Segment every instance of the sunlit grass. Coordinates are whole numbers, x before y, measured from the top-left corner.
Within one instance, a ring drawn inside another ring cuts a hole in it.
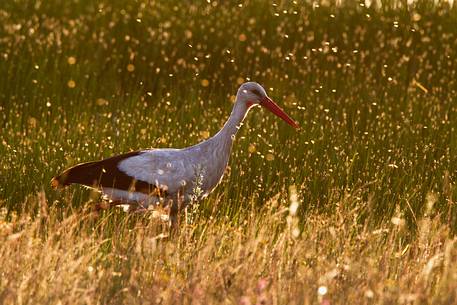
[[[32,304],[55,303],[70,304],[171,304],[182,303],[217,304],[346,304],[350,302],[358,304],[449,304],[455,303],[457,270],[454,262],[457,255],[455,240],[449,237],[449,228],[441,224],[438,216],[422,218],[418,238],[410,242],[405,242],[406,228],[401,221],[385,222],[377,231],[358,224],[356,216],[360,209],[349,209],[357,199],[349,196],[340,202],[332,215],[310,214],[303,230],[298,229],[291,197],[290,207],[282,206],[276,199],[266,202],[262,210],[244,212],[238,225],[226,217],[211,218],[197,217],[193,225],[182,225],[180,234],[171,241],[161,235],[165,227],[147,217],[132,214],[126,217],[115,210],[96,218],[88,211],[52,208],[47,206],[42,193],[28,204],[36,205],[41,214],[33,219],[26,212],[7,221],[3,213],[0,222],[0,254],[3,259],[0,284],[0,298],[3,304],[23,303]],[[64,215],[62,221],[56,215]]]
[[[445,260],[456,255],[452,237],[457,227],[456,149],[457,11],[445,2],[418,1],[411,7],[402,2],[384,0],[381,8],[347,1],[342,7],[327,3],[250,1],[239,3],[204,1],[193,3],[142,1],[0,1],[0,205],[3,209],[1,258],[8,262],[0,278],[0,299],[72,303],[92,299],[105,303],[161,299],[163,303],[186,302],[193,297],[210,302],[257,302],[263,293],[273,303],[305,303],[328,298],[333,303],[364,299],[360,302],[409,302],[408,297],[446,304],[455,299],[452,280],[456,273]],[[199,206],[195,221],[173,242],[153,239],[165,229],[147,217],[129,216],[114,210],[93,220],[86,209],[98,198],[76,186],[59,193],[50,190],[50,177],[69,166],[127,151],[152,147],[182,147],[196,143],[217,132],[229,115],[236,89],[246,79],[262,83],[271,97],[302,125],[299,133],[260,108],[251,111],[235,142],[229,169],[222,184]],[[287,220],[291,194],[299,204],[292,223]],[[37,287],[48,287],[52,294],[40,294]],[[327,288],[325,296],[317,296],[319,285]],[[321,280],[328,272],[336,275],[328,282]],[[291,225],[302,233],[293,238]],[[16,274],[18,264],[24,264],[20,276]],[[46,207],[46,217],[38,203]],[[266,282],[268,288],[258,290]]]

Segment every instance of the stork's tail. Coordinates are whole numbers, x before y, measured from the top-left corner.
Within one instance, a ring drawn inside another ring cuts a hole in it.
[[[60,174],[55,176],[51,179],[51,187],[54,189],[62,188],[70,184],[68,177],[72,168],[69,168]]]
[[[102,167],[100,166],[99,162],[89,162],[85,163],[79,164],[67,169],[60,174],[52,178],[50,183],[52,188],[55,189],[67,186],[74,183],[77,183],[89,186],[93,185],[99,179],[102,171]]]
[[[62,185],[59,181],[59,176],[56,176],[52,178],[50,183],[52,188],[55,189],[56,189],[62,186]]]

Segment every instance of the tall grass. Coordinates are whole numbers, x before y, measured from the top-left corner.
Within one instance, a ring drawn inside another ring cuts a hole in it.
[[[331,215],[310,214],[303,230],[298,229],[296,215],[293,208],[283,207],[274,199],[265,203],[262,209],[240,216],[241,224],[235,224],[228,218],[207,218],[198,216],[193,225],[182,225],[180,234],[172,241],[162,237],[163,228],[156,221],[137,215],[126,216],[112,211],[97,218],[87,211],[60,210],[55,207],[48,207],[44,194],[41,193],[28,204],[36,204],[40,211],[38,218],[23,213],[8,220],[2,215],[0,231],[2,266],[0,282],[0,300],[4,304],[242,304],[384,304],[452,304],[456,303],[457,248],[455,239],[449,238],[449,227],[440,224],[437,216],[424,217],[419,228],[419,238],[409,243],[404,242],[406,228],[401,221],[387,222],[375,231],[359,224],[356,216],[359,211],[348,208],[356,198],[346,197]],[[64,220],[55,216],[64,213]]]
[[[348,0],[340,6],[330,2],[202,1],[192,3],[159,1],[8,1],[0,1],[0,154],[1,258],[6,262],[0,271],[0,301],[24,303],[82,303],[189,302],[192,298],[199,302],[254,303],[265,297],[271,303],[360,302],[374,303],[413,302],[451,303],[455,298],[455,269],[451,263],[455,255],[453,236],[457,228],[456,81],[457,9],[446,2],[416,1],[412,6],[403,1],[374,1],[372,6]],[[59,193],[51,190],[48,181],[56,173],[73,164],[147,147],[184,147],[205,139],[221,127],[229,113],[237,87],[245,80],[255,80],[303,126],[298,133],[259,108],[251,111],[236,140],[227,176],[215,192],[199,206],[193,224],[183,225],[182,233],[173,241],[155,238],[166,229],[150,216],[126,215],[114,210],[96,217],[88,211],[97,197],[76,186]],[[299,204],[297,213],[288,218],[291,194]],[[316,295],[319,287],[328,287],[326,295]]]

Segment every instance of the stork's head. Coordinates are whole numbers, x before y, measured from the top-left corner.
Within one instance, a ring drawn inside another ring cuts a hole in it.
[[[238,90],[236,99],[238,103],[244,103],[248,109],[249,108],[255,105],[259,105],[267,109],[293,127],[298,129],[299,125],[292,119],[272,100],[268,96],[264,88],[259,84],[255,82],[247,82],[242,84]]]

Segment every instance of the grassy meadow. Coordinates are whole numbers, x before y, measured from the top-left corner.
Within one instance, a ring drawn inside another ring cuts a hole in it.
[[[457,132],[457,8],[444,1],[375,1],[369,6],[357,1],[315,1],[174,1],[4,0],[0,2],[0,260],[0,304],[453,304],[457,304]],[[263,109],[252,109],[236,139],[228,170],[221,185],[205,200],[188,211],[176,237],[166,238],[167,227],[151,214],[128,214],[116,209],[97,213],[92,209],[100,197],[77,185],[58,192],[50,188],[51,177],[68,166],[125,152],[152,147],[181,147],[192,145],[216,133],[228,117],[238,85],[251,79],[264,85],[271,97],[302,125],[298,132]]]

